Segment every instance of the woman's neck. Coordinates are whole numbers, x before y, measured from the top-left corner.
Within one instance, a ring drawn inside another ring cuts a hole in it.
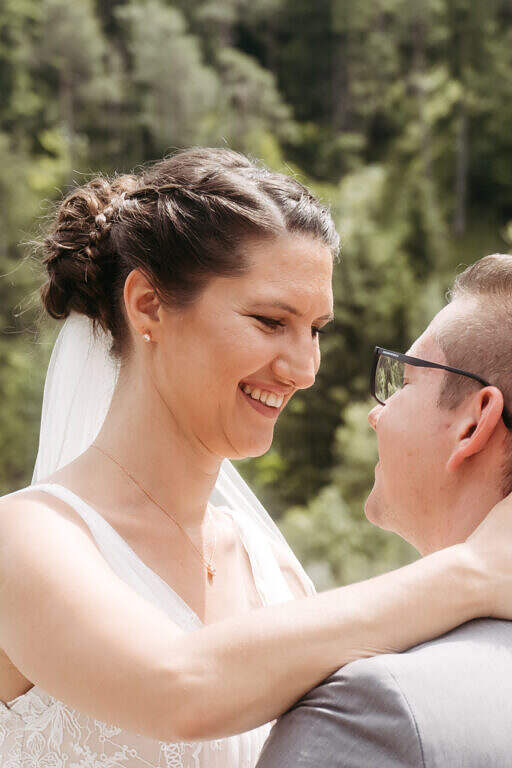
[[[138,482],[147,491],[188,530],[192,531],[201,527],[206,513],[207,503],[216,482],[221,462],[221,458],[212,456],[193,435],[187,435],[161,397],[153,391],[145,391],[133,382],[141,381],[140,377],[131,377],[129,384],[120,376],[109,410],[101,429],[94,442],[124,467]],[[92,446],[87,452],[91,452],[90,460],[107,480],[123,487],[132,486],[135,493],[143,494],[121,468]]]

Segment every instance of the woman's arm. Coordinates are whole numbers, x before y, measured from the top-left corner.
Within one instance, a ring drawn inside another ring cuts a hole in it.
[[[443,550],[397,570],[369,580],[254,611],[240,619],[231,618],[204,628],[190,636],[181,638],[173,646],[179,660],[187,738],[193,740],[209,739],[249,730],[277,717],[292,706],[302,695],[346,663],[381,653],[401,651],[428,639],[435,637],[472,618],[485,614],[483,576],[472,564],[472,559],[462,544]]]
[[[503,531],[497,537],[491,526],[487,538],[494,543],[492,569],[481,555],[488,547],[456,545],[395,571],[361,583],[250,612],[185,634],[158,609],[140,597],[112,572],[88,535],[73,522],[45,505],[20,498],[1,507],[0,523],[0,645],[24,675],[60,700],[94,717],[153,738],[168,741],[203,740],[249,730],[280,715],[311,688],[348,661],[378,653],[401,650],[435,636],[471,618],[488,614],[486,598],[487,576],[496,566],[496,556],[507,562]],[[501,578],[494,580],[493,604],[501,611],[512,599],[502,587],[505,565],[497,567]]]

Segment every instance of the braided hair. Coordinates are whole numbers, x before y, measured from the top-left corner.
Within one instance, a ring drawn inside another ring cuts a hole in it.
[[[64,320],[72,310],[85,314],[113,335],[111,355],[122,357],[130,351],[130,337],[124,308],[123,291],[126,278],[133,269],[141,269],[162,303],[178,310],[187,308],[195,302],[214,276],[233,277],[242,276],[252,267],[249,258],[241,246],[248,237],[273,238],[285,232],[309,234],[325,243],[337,259],[339,240],[330,213],[300,182],[289,176],[271,171],[262,164],[232,150],[211,148],[189,148],[151,164],[139,174],[117,174],[112,177],[101,175],[70,192],[55,208],[48,231],[41,242],[46,279],[40,290],[42,305],[51,317]]]

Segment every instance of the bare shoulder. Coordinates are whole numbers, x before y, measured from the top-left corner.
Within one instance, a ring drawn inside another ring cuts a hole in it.
[[[42,516],[50,515],[53,519],[57,519],[78,525],[83,530],[88,531],[89,529],[80,516],[70,505],[51,493],[39,489],[35,489],[20,493],[8,494],[0,498],[0,525],[11,525],[17,520],[22,521],[24,517],[29,517],[35,520]]]
[[[0,646],[22,676],[69,706],[104,722],[114,722],[122,728],[155,738],[181,740],[182,724],[178,716],[170,721],[167,703],[171,695],[181,695],[182,688],[173,689],[181,673],[181,639],[184,632],[161,608],[143,597],[111,569],[79,515],[61,500],[41,491],[27,492],[0,498]]]
[[[41,539],[47,540],[53,534],[58,532],[59,540],[69,541],[70,546],[79,542],[83,554],[89,554],[101,566],[104,562],[97,548],[93,537],[88,527],[81,517],[70,505],[53,495],[41,490],[35,489],[23,493],[6,495],[0,498],[0,539],[4,556],[0,558],[0,579],[4,576],[4,568],[9,572],[10,555],[18,559],[22,549],[30,549]]]
[[[271,545],[275,556],[281,571],[291,591],[295,598],[300,598],[312,595],[305,590],[301,578],[298,576],[296,564],[286,546],[282,544],[274,539],[270,539]]]

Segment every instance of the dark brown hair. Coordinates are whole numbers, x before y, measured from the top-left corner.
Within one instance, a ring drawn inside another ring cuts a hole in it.
[[[247,272],[252,265],[240,246],[249,237],[272,238],[286,232],[306,234],[318,239],[330,248],[335,261],[338,257],[339,238],[328,210],[295,178],[268,170],[263,164],[230,149],[197,147],[183,150],[148,166],[139,174],[118,174],[112,177],[100,175],[69,193],[54,209],[49,230],[41,242],[47,278],[39,290],[43,306],[54,319],[65,319],[73,310],[86,315],[113,334],[112,355],[122,358],[129,349],[129,336],[122,300],[125,279],[133,269],[141,269],[164,305],[181,310],[194,304],[213,276],[237,277]]]
[[[511,411],[512,405],[512,254],[493,254],[480,259],[457,276],[449,293],[450,300],[463,299],[475,300],[467,310],[442,327],[436,337],[449,365],[477,374],[501,390],[506,407]],[[450,373],[446,373],[440,390],[439,405],[451,409],[456,408],[468,394],[481,386],[469,378]],[[507,456],[504,468],[503,496],[512,490],[512,432],[507,434]]]

